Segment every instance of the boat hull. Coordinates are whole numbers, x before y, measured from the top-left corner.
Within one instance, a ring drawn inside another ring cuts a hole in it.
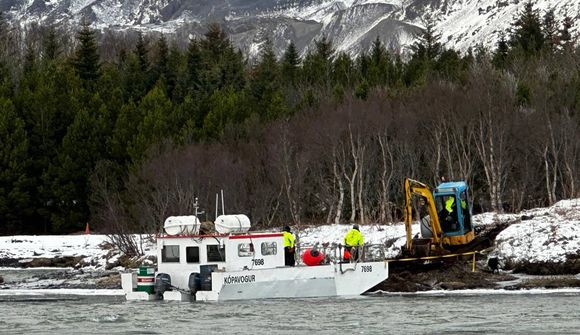
[[[279,298],[298,298],[344,296],[354,296],[362,294],[376,285],[388,278],[388,262],[365,262],[363,263],[354,263],[332,264],[317,266],[282,267],[277,268],[222,272],[217,271],[212,273],[212,291],[199,291],[194,294],[185,294],[174,291],[165,292],[162,299],[166,300],[187,301],[222,301]],[[126,299],[130,299],[129,293]],[[142,298],[138,300],[146,300]]]
[[[367,263],[354,263],[334,264],[311,267],[307,266],[232,272],[214,272],[212,278],[212,291],[219,292],[218,301],[252,299],[275,298],[296,298],[338,296],[352,296],[362,294],[388,277],[388,262],[369,262]]]

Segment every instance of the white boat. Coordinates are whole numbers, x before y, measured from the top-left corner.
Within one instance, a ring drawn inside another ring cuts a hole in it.
[[[232,219],[232,233],[227,228],[227,220],[220,221],[220,233],[207,235],[174,235],[164,234],[157,237],[157,272],[152,268],[140,269],[141,273],[122,273],[122,285],[128,300],[226,301],[231,300],[271,298],[293,298],[360,295],[386,279],[388,275],[388,263],[384,261],[364,262],[342,262],[340,246],[336,248],[333,255],[326,256],[324,263],[316,266],[308,266],[300,263],[296,266],[285,266],[283,233],[255,232],[247,232],[249,221]],[[170,231],[184,231],[173,227]]]

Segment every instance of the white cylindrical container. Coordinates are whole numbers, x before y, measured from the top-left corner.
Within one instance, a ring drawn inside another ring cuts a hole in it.
[[[242,214],[236,215],[222,215],[217,217],[215,221],[215,227],[217,232],[222,234],[233,233],[245,233],[250,229],[251,225],[250,220],[247,216]]]
[[[198,218],[192,215],[193,216],[171,216],[166,219],[164,225],[165,232],[170,235],[179,235],[198,234],[199,230],[201,224]]]

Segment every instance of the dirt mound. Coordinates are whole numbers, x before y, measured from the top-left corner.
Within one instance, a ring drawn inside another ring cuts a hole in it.
[[[393,264],[390,269],[390,275],[388,279],[375,287],[373,290],[381,290],[389,292],[410,292],[425,291],[437,289],[454,290],[460,289],[493,288],[497,287],[495,282],[515,279],[516,278],[505,274],[496,274],[481,271],[471,272],[471,262],[446,263],[442,262],[441,263],[419,264]]]

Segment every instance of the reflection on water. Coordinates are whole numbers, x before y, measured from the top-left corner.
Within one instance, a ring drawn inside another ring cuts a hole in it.
[[[0,334],[174,334],[272,334],[375,334],[379,333],[402,334],[455,334],[459,333],[560,334],[577,333],[580,328],[578,301],[580,297],[579,293],[554,293],[541,295],[516,294],[512,295],[478,295],[428,296],[412,295],[368,296],[352,298],[296,299],[282,299],[219,303],[133,302],[125,302],[123,296],[49,296],[43,297],[9,296],[0,296],[0,306],[4,307],[0,317]]]

